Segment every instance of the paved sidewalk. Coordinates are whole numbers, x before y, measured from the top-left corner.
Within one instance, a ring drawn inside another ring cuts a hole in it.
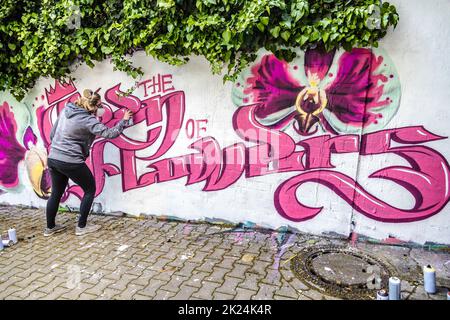
[[[293,274],[290,261],[303,249],[308,246],[339,245],[349,246],[348,241],[301,234],[282,234],[275,232],[257,232],[253,230],[234,230],[229,227],[207,224],[193,224],[170,221],[162,221],[154,217],[143,219],[96,215],[90,217],[90,222],[102,225],[102,229],[96,234],[77,237],[74,233],[76,216],[72,213],[59,214],[57,221],[70,227],[65,232],[48,238],[42,235],[45,220],[43,210],[11,206],[0,206],[0,228],[2,232],[13,226],[17,229],[19,243],[0,252],[0,299],[234,299],[337,299],[332,296],[308,287]],[[387,260],[402,273],[417,269],[431,261],[437,270],[440,289],[437,295],[429,295],[424,292],[420,273],[412,273],[407,281],[402,282],[402,298],[407,299],[446,299],[444,289],[450,284],[450,255],[448,249],[434,252],[421,249],[358,243],[356,247]]]

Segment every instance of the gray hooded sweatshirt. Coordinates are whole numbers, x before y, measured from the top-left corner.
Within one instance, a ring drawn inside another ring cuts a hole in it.
[[[123,120],[119,121],[115,127],[109,128],[99,121],[94,115],[70,102],[68,102],[60,114],[56,122],[51,131],[50,137],[51,143],[50,150],[48,158],[54,159],[70,163],[83,163],[88,158],[90,148],[96,136],[100,136],[109,139],[118,137],[122,132],[128,121]]]

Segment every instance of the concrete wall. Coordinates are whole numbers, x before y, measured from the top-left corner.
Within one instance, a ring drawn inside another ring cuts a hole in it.
[[[221,76],[211,76],[208,64],[201,58],[193,56],[186,66],[174,67],[158,62],[140,52],[131,57],[135,64],[146,71],[130,98],[119,98],[115,93],[128,90],[135,83],[124,74],[113,70],[108,60],[97,64],[93,70],[82,64],[73,72],[76,82],[62,85],[51,79],[42,79],[22,102],[17,102],[7,93],[0,94],[0,202],[44,207],[51,188],[46,162],[51,127],[67,101],[76,99],[84,88],[100,89],[106,111],[100,119],[109,126],[114,125],[128,107],[135,112],[134,125],[126,129],[121,137],[107,141],[99,138],[94,143],[88,163],[96,177],[97,189],[94,210],[107,212],[116,211],[172,216],[189,219],[220,219],[236,222],[250,221],[262,226],[276,228],[288,225],[299,230],[316,234],[335,233],[347,236],[352,232],[378,239],[395,238],[419,243],[432,242],[450,244],[449,169],[450,146],[449,142],[450,72],[450,1],[395,0],[401,19],[397,29],[382,40],[380,48],[359,49],[349,53],[342,51],[329,54],[314,51],[300,52],[298,58],[289,64],[277,60],[266,52],[261,51],[257,60],[233,83],[223,84]],[[63,198],[64,205],[78,207],[83,191],[71,184]]]

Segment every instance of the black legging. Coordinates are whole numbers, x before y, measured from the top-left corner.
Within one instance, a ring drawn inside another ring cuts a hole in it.
[[[80,216],[78,222],[78,227],[84,228],[86,226],[87,220],[95,195],[96,190],[94,178],[88,166],[84,163],[77,164],[73,163],[69,163],[49,158],[48,161],[48,166],[50,173],[52,182],[51,195],[47,202],[46,212],[47,222],[47,227],[52,229],[55,225],[55,220],[62,195],[63,195],[68,183],[68,179],[70,179],[81,187],[84,191],[84,195],[80,207]]]

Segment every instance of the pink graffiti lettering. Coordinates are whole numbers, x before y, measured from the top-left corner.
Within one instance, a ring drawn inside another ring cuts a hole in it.
[[[430,148],[423,146],[390,147],[392,141],[403,144],[413,144],[445,139],[430,132],[419,126],[385,130],[365,135],[363,134],[361,155],[392,153],[404,158],[411,166],[394,166],[382,169],[372,174],[369,178],[378,178],[391,180],[404,187],[415,197],[415,206],[409,210],[402,210],[390,205],[369,193],[350,177],[342,173],[328,170],[318,170],[301,174],[290,179],[279,186],[275,194],[275,205],[280,214],[290,220],[297,221],[302,221],[313,218],[320,212],[322,208],[311,208],[300,203],[297,198],[296,191],[302,184],[309,182],[319,183],[331,189],[358,211],[375,220],[387,222],[411,222],[425,219],[439,212],[449,202],[449,166],[446,160],[438,153]]]
[[[419,126],[384,130],[360,136],[349,134],[335,136],[325,135],[310,137],[297,141],[285,132],[262,125],[256,117],[259,104],[240,106],[233,115],[233,126],[236,133],[245,143],[238,143],[222,148],[212,136],[200,138],[199,133],[206,124],[190,119],[185,123],[185,95],[183,91],[175,91],[147,97],[150,92],[146,91],[144,101],[134,95],[123,97],[119,84],[105,91],[104,112],[100,120],[108,126],[114,126],[122,117],[126,108],[134,112],[134,124],[115,139],[107,140],[100,138],[95,139],[87,164],[93,172],[96,181],[97,195],[101,194],[107,177],[120,175],[124,192],[186,177],[186,185],[206,182],[202,191],[216,191],[225,189],[235,183],[244,174],[248,178],[283,172],[302,172],[279,185],[274,196],[274,204],[279,214],[292,221],[305,221],[318,215],[322,208],[314,208],[303,205],[298,197],[298,188],[305,183],[315,183],[328,187],[356,210],[372,219],[387,222],[409,222],[425,219],[439,212],[449,202],[449,165],[442,155],[430,148],[419,144],[444,139]],[[408,210],[396,208],[366,191],[355,179],[333,169],[332,154],[356,153],[361,157],[380,154],[393,154],[407,161],[410,166],[392,166],[381,169],[370,175],[369,179],[387,179],[403,187],[414,196],[415,206]],[[60,99],[47,98],[53,102],[48,108],[41,107],[37,109],[39,130],[45,145],[49,146],[49,134],[54,118],[62,109],[67,101],[73,101],[80,96],[76,91],[70,91],[68,87],[57,86],[51,94],[57,94]],[[188,138],[198,138],[188,146],[192,153],[171,157],[164,157],[172,149],[182,129],[186,132]],[[120,164],[105,162],[105,147],[112,144],[118,151]],[[68,188],[65,199],[71,194],[81,198],[83,192],[78,186],[73,185]],[[171,77],[152,79],[151,85],[168,81]],[[146,90],[150,88],[150,81],[142,84]],[[401,146],[392,146],[393,141]]]

